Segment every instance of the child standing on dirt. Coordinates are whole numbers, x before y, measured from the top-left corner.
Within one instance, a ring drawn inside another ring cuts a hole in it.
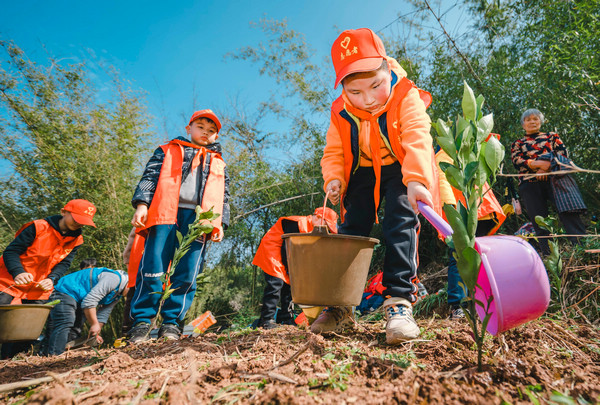
[[[433,206],[431,187],[437,187],[430,129],[430,119],[425,110],[431,99],[429,94],[418,90],[395,59],[388,57],[381,39],[369,28],[343,31],[333,44],[331,53],[336,76],[334,89],[341,83],[343,87],[342,95],[331,105],[331,121],[321,162],[325,188],[332,204],[342,203],[342,223],[339,228],[339,234],[368,236],[374,223],[378,221],[377,212],[381,200],[386,199],[385,212],[382,223],[386,249],[383,272],[384,302],[386,321],[386,339],[388,344],[397,344],[403,341],[416,338],[421,332],[412,315],[411,303],[417,300],[417,288],[414,282],[417,270],[417,244],[419,227],[417,201]],[[354,314],[351,307],[328,307],[310,327],[316,333],[332,332],[352,323]]]
[[[191,140],[179,137],[156,149],[148,163],[133,196],[132,203],[136,211],[132,220],[133,227],[147,229],[143,255],[140,262],[130,314],[134,325],[129,334],[129,341],[133,343],[148,340],[151,321],[157,314],[163,283],[160,279],[168,269],[178,244],[177,231],[184,235],[195,219],[195,207],[200,206],[203,211],[213,210],[221,215],[211,224],[215,227],[209,239],[217,242],[222,240],[224,227],[229,222],[228,191],[228,179],[221,153],[221,144],[216,142],[221,126],[220,121],[210,109],[195,111],[185,129]],[[171,276],[173,292],[164,302],[161,311],[163,322],[158,334],[159,338],[177,339],[181,336],[183,320],[193,300],[196,288],[196,278],[202,268],[208,235],[191,243],[190,249],[181,260]]]
[[[16,234],[14,240],[8,245],[0,258],[0,305],[7,305],[17,298],[23,303],[31,304],[46,303],[57,281],[67,272],[76,253],[83,240],[81,228],[85,225],[95,227],[93,220],[96,208],[91,202],[81,199],[70,200],[61,210],[60,214],[32,221],[22,226]],[[29,343],[23,344],[2,344],[2,358],[7,358],[27,347]]]
[[[272,226],[262,239],[255,255],[252,263],[263,270],[265,279],[265,285],[262,303],[262,308],[258,326],[265,329],[271,329],[280,324],[286,324],[295,325],[292,305],[293,307],[287,263],[287,257],[285,244],[281,236],[286,233],[307,233],[312,231],[314,227],[322,224],[328,227],[330,232],[337,233],[337,215],[331,208],[320,207],[315,210],[314,214],[306,216],[292,216],[279,218],[277,222]],[[277,305],[281,300],[281,309],[277,313]]]

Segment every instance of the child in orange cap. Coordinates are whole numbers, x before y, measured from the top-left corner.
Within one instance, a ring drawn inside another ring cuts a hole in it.
[[[129,334],[129,341],[133,343],[148,340],[151,320],[157,316],[160,294],[163,289],[161,277],[168,269],[178,243],[177,232],[186,235],[189,225],[195,221],[195,207],[199,205],[204,212],[212,208],[214,212],[222,215],[213,221],[214,229],[209,239],[218,242],[223,238],[223,227],[228,225],[229,218],[228,193],[228,178],[221,152],[221,145],[216,141],[222,124],[210,109],[195,111],[185,129],[190,139],[179,137],[157,148],[148,162],[132,199],[132,205],[136,210],[131,224],[138,229],[138,234],[145,237],[145,243],[136,278],[135,291],[131,304],[130,314],[134,325]],[[181,260],[171,277],[173,292],[165,301],[161,310],[163,322],[159,332],[159,338],[176,339],[180,337],[183,320],[193,300],[196,288],[196,279],[203,266],[207,238],[192,242],[189,250]]]
[[[312,231],[315,225],[326,225],[332,233],[337,233],[337,214],[329,208],[320,207],[315,210],[314,214],[306,216],[292,216],[279,218],[277,222],[272,226],[262,239],[252,263],[263,270],[265,278],[265,285],[263,297],[261,315],[257,326],[267,329],[276,328],[276,323],[285,324],[295,324],[293,311],[289,277],[288,274],[286,248],[281,237],[284,233],[307,233]],[[281,310],[277,313],[277,305],[281,300]]]
[[[43,303],[47,301],[57,281],[67,272],[76,253],[83,240],[81,228],[85,225],[96,227],[93,221],[96,208],[91,202],[81,199],[76,199],[68,202],[60,211],[61,215],[57,215],[32,221],[22,226],[16,234],[14,239],[6,248],[0,258],[0,305],[9,305],[14,298],[20,299],[24,303]],[[15,345],[4,344],[2,348],[2,358],[7,358],[19,351]]]
[[[433,206],[431,188],[436,187],[430,121],[425,109],[432,99],[429,94],[421,91],[407,78],[404,69],[392,58],[387,56],[382,40],[369,28],[344,31],[333,43],[331,54],[336,75],[335,88],[341,83],[343,87],[342,95],[332,104],[330,125],[326,138],[326,144],[321,162],[325,190],[332,204],[342,203],[342,223],[339,228],[339,234],[367,236],[378,219],[377,214],[382,199],[386,200],[382,226],[386,247],[383,275],[387,342],[392,345],[419,336],[419,328],[412,316],[411,303],[417,300],[416,274],[417,268],[417,244],[419,227],[417,201]],[[335,331],[341,328],[354,313],[350,307],[329,307],[311,326],[312,331],[321,333]]]

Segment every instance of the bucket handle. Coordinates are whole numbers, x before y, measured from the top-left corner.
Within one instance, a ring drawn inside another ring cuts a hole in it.
[[[439,215],[435,211],[435,210],[421,201],[417,201],[419,211],[440,233],[444,238],[448,237],[453,234],[453,230],[449,224]]]
[[[312,232],[310,233],[316,234],[329,235],[328,227],[325,221],[324,217],[325,209],[327,204],[329,193],[329,189],[326,193],[323,206],[323,216],[319,218],[321,220],[319,225],[315,225]]]

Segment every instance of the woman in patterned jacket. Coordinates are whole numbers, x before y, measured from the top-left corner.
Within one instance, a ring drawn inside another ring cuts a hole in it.
[[[564,227],[565,231],[568,235],[584,235],[587,231],[580,215],[586,208],[576,183],[569,175],[545,175],[543,174],[565,169],[565,165],[569,166],[571,162],[565,145],[557,134],[552,132],[540,132],[541,127],[544,123],[544,116],[538,109],[528,109],[521,115],[521,123],[526,133],[523,137],[514,141],[511,147],[511,155],[513,164],[520,174],[536,175],[519,177],[519,192],[523,200],[529,219],[532,223],[538,236],[547,236],[548,232],[540,228],[535,221],[536,216],[548,217],[548,201],[552,202]],[[539,241],[540,249],[544,255],[549,254],[548,240],[542,237]],[[568,238],[574,243],[579,243],[579,239],[575,236]]]

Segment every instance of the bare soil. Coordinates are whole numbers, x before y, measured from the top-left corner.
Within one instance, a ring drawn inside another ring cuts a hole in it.
[[[600,403],[600,335],[598,327],[543,318],[487,340],[483,371],[476,371],[476,353],[467,322],[432,318],[418,320],[423,331],[420,339],[397,346],[386,346],[383,321],[359,322],[353,329],[341,334],[324,337],[294,326],[284,326],[271,330],[248,330],[226,334],[208,333],[199,337],[166,342],[156,341],[120,348],[74,350],[55,357],[24,356],[0,363],[0,402],[8,404],[115,404],[262,403],[309,404],[318,403],[363,404],[416,404],[439,403],[455,404],[550,403]],[[46,382],[26,388],[2,392],[10,383],[49,376]]]

